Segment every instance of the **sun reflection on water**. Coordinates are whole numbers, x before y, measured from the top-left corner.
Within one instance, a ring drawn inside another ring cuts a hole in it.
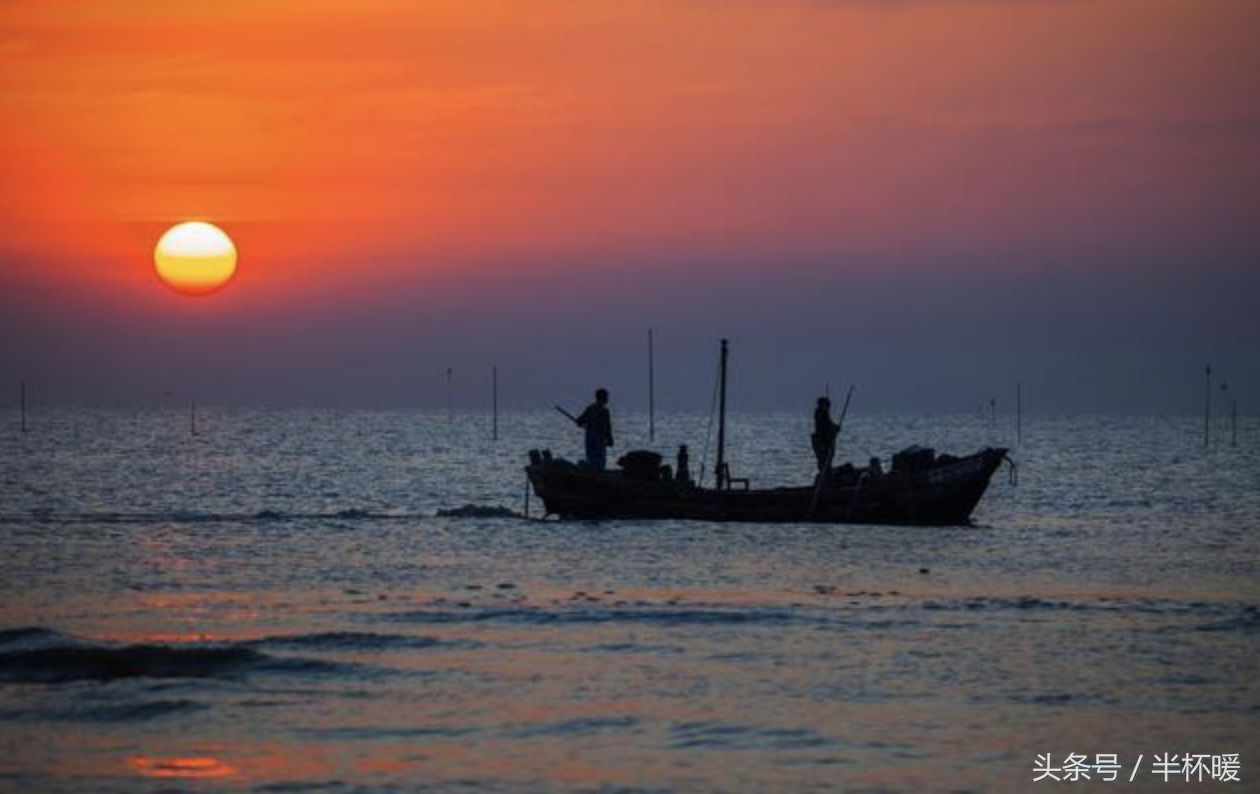
[[[219,759],[209,756],[194,757],[152,758],[144,756],[138,756],[128,759],[128,765],[134,770],[145,777],[192,779],[227,778],[238,774],[237,769]]]

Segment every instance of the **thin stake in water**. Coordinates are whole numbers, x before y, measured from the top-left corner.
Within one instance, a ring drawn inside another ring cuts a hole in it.
[[[196,424],[196,405],[195,400],[192,400],[190,408],[190,434],[194,436],[198,435]]]
[[[1237,397],[1231,397],[1231,447],[1237,447]]]
[[[654,356],[653,329],[649,326],[647,339],[648,343],[648,371],[649,401],[649,442],[654,444]]]
[[[497,364],[492,367],[492,440],[498,441],[498,410],[497,387]]]
[[[25,433],[27,432],[26,409],[27,402],[26,397],[26,385],[24,381],[21,384],[21,432]]]
[[[727,390],[728,340],[724,338],[721,341],[720,354],[719,377],[720,384],[719,393],[719,414],[715,471],[716,489],[721,490],[729,484],[729,473],[725,459],[725,429]]]
[[[1220,389],[1228,401],[1230,411],[1231,437],[1230,448],[1236,447],[1237,433],[1237,399],[1230,391],[1228,382],[1222,382]]]
[[[1020,446],[1022,438],[1022,383],[1017,380],[1016,401],[1016,444]]]
[[[453,372],[453,368],[449,367],[446,370],[446,391],[448,419],[448,424],[453,422],[452,380]]]
[[[1203,444],[1205,450],[1209,447],[1210,435],[1211,395],[1211,365],[1209,360],[1205,370],[1205,406],[1204,435]]]

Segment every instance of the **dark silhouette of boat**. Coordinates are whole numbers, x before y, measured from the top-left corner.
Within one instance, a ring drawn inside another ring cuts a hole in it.
[[[987,448],[963,457],[935,454],[934,450],[914,447],[894,455],[891,470],[832,468],[809,486],[752,489],[745,478],[732,478],[724,458],[727,344],[723,339],[721,351],[719,412],[715,487],[708,488],[674,478],[655,453],[636,452],[623,457],[621,470],[600,471],[553,456],[547,451],[532,450],[526,473],[547,514],[569,519],[679,519],[727,522],[809,522],[919,525],[965,525],[1008,453],[1004,448]]]

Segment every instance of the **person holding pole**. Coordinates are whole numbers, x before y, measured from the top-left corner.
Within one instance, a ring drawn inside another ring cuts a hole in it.
[[[830,399],[826,396],[818,398],[814,416],[814,431],[811,437],[812,448],[816,457],[819,472],[824,473],[829,466],[833,457],[836,438],[840,428],[832,419],[830,414],[831,404]]]
[[[580,415],[575,417],[557,406],[560,411],[585,430],[585,452],[587,465],[597,471],[602,471],[606,468],[607,448],[614,446],[610,412],[608,408],[609,392],[604,388],[598,388],[595,394],[595,401],[586,407]]]

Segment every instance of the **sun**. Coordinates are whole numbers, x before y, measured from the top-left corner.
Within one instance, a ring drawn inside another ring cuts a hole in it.
[[[223,289],[233,278],[237,269],[237,250],[231,239],[219,227],[203,222],[185,222],[170,228],[158,242],[154,253],[155,267],[158,277],[173,290],[188,296],[205,296]]]

